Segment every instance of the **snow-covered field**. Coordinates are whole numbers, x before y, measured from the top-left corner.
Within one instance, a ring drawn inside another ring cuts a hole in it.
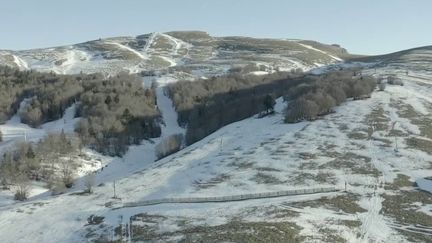
[[[307,242],[406,242],[414,240],[426,241],[432,237],[432,195],[417,190],[413,182],[432,175],[432,144],[430,116],[432,109],[430,94],[432,87],[432,77],[424,73],[410,73],[410,76],[400,76],[405,82],[404,86],[388,86],[384,92],[374,92],[371,99],[345,102],[333,113],[317,121],[288,124],[283,123],[283,100],[278,98],[275,115],[259,119],[254,117],[225,126],[209,136],[177,153],[155,162],[154,146],[165,137],[185,130],[177,125],[177,115],[163,89],[164,84],[175,81],[172,77],[158,77],[157,99],[165,124],[162,128],[162,137],[131,147],[124,159],[106,157],[87,151],[93,161],[99,161],[100,165],[85,167],[82,171],[98,170],[94,195],[77,195],[83,188],[81,181],[65,195],[53,196],[36,186],[29,201],[21,203],[13,202],[9,191],[0,191],[0,242],[83,242],[103,238],[110,240],[130,236],[126,229],[123,235],[114,233],[114,228],[132,222],[134,226],[132,231],[134,240],[163,242],[176,241],[188,236],[191,241],[229,240],[238,235],[247,234],[238,241],[276,241],[290,237]],[[342,192],[223,203],[183,204],[171,204],[113,210],[105,204],[120,206],[124,203],[156,198],[221,196],[315,187],[335,186],[348,192]],[[29,137],[39,138],[48,132],[67,127],[74,122],[68,111],[64,119],[45,125],[40,129],[31,129],[18,122],[16,117],[0,127],[5,135],[23,131]],[[104,217],[103,224],[89,225],[87,220],[91,214]],[[112,199],[114,182],[119,199]],[[372,70],[368,72],[385,73],[393,70]],[[279,229],[279,233],[270,231],[271,227]],[[9,146],[9,139],[0,145]]]

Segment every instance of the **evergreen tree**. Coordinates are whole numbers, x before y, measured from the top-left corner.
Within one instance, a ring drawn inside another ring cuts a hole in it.
[[[264,99],[263,103],[266,110],[267,114],[272,113],[274,111],[274,107],[276,103],[275,100],[271,94],[267,94]]]

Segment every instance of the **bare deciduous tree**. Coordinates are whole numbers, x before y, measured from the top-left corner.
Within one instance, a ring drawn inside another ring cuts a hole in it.
[[[15,192],[14,199],[16,200],[23,201],[27,199],[28,197],[29,192],[30,188],[30,182],[28,178],[25,174],[21,174],[14,178]]]
[[[96,182],[96,178],[94,173],[90,173],[86,175],[84,179],[84,185],[86,189],[85,191],[88,193],[92,193],[93,191],[93,187],[94,187]]]
[[[182,134],[176,134],[168,137],[161,141],[155,148],[155,152],[158,159],[160,159],[167,156],[180,150],[184,139]]]

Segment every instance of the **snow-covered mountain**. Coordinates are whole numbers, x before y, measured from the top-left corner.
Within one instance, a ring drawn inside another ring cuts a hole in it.
[[[17,67],[23,70],[30,69],[41,71],[51,71],[62,74],[72,74],[81,72],[88,73],[100,72],[110,74],[122,71],[134,72],[154,70],[166,70],[173,67],[184,70],[196,75],[205,74],[220,74],[226,71],[234,65],[245,65],[251,63],[260,64],[286,70],[300,68],[305,70],[341,61],[350,56],[345,50],[337,45],[327,45],[312,41],[272,39],[260,39],[244,37],[213,37],[204,32],[191,31],[183,32],[153,33],[132,37],[118,37],[95,40],[73,45],[41,49],[17,51],[0,50],[0,64]]]

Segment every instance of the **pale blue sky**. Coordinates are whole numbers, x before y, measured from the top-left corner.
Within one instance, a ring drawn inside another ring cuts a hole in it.
[[[368,54],[381,54],[424,45],[432,45],[432,33],[431,29],[432,17],[432,0],[308,0],[194,0],[43,0],[0,0],[0,49],[24,49],[54,46],[76,43],[99,38],[123,35],[136,35],[156,31],[163,32],[173,30],[204,30],[215,36],[240,35],[259,37],[311,39],[331,44],[336,42],[347,48],[351,53]]]

